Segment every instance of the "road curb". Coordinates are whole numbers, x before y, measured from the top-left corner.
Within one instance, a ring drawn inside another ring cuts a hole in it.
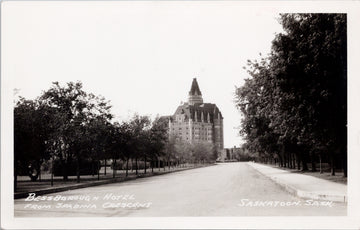
[[[316,200],[331,201],[347,203],[348,197],[347,199],[347,195],[327,194],[323,194],[316,192],[312,192],[304,191],[288,184],[275,176],[272,176],[264,173],[260,170],[255,167],[254,167],[252,163],[246,163],[250,166],[255,170],[266,177],[270,179],[274,182],[279,185],[288,192],[298,197],[303,198]]]
[[[163,175],[171,173],[179,172],[188,170],[195,169],[212,166],[216,164],[210,164],[212,165],[199,166],[197,167],[180,169],[175,171],[166,171],[150,172],[147,174],[140,174],[136,176],[117,178],[106,179],[101,181],[97,181],[72,185],[60,187],[45,189],[36,190],[32,191],[17,193],[14,194],[14,199],[18,199],[28,197],[30,193],[34,193],[37,195],[41,195],[60,192],[77,189],[96,186],[114,183],[118,183],[133,180],[135,180],[139,178],[144,178]]]

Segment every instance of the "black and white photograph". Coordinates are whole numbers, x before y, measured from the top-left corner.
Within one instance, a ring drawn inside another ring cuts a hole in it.
[[[296,228],[359,229],[359,165],[360,137],[358,104],[360,99],[358,78],[360,1],[281,1],[48,1],[1,1],[1,202],[2,228],[7,229],[109,229],[134,228],[138,229],[239,228]]]

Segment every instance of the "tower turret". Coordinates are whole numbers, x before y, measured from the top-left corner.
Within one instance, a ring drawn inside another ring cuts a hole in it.
[[[193,78],[191,89],[190,88],[188,99],[188,103],[191,105],[193,105],[197,103],[203,104],[203,100],[202,95],[197,82],[196,78]]]

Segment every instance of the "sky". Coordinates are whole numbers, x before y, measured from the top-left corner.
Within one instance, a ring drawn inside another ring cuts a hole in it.
[[[244,83],[244,79],[250,77],[244,68],[248,60],[260,59],[259,53],[265,55],[270,52],[271,42],[277,33],[282,32],[282,28],[278,21],[279,13],[271,8],[249,7],[233,2],[129,2],[125,1],[91,2],[15,2],[3,5],[3,23],[2,41],[5,55],[2,59],[4,63],[6,76],[11,79],[13,87],[19,90],[19,95],[29,99],[35,98],[50,87],[53,81],[58,81],[63,84],[70,81],[81,81],[86,91],[102,96],[111,101],[112,111],[118,121],[127,120],[135,113],[142,115],[172,115],[181,102],[186,102],[191,85],[192,79],[196,77],[205,103],[216,103],[224,117],[224,147],[240,146],[243,142],[239,134],[241,115],[234,103],[235,89]]]

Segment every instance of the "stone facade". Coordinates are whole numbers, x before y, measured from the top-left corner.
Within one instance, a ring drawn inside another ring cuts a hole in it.
[[[170,116],[169,123],[169,134],[175,136],[179,139],[190,143],[201,142],[213,143],[218,151],[222,150],[224,146],[223,143],[223,117],[219,109],[215,104],[207,103],[203,103],[203,98],[196,79],[194,77],[192,84],[190,91],[189,90],[188,102],[179,106],[173,116]]]

